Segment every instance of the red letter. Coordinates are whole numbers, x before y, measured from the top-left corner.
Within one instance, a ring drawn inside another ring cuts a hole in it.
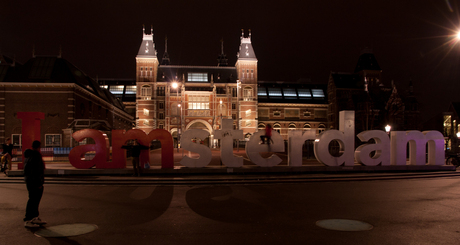
[[[41,112],[17,112],[17,118],[22,120],[22,149],[23,154],[27,148],[31,147],[33,141],[38,140],[40,141],[41,134],[40,131],[40,120],[43,120],[45,118],[45,114]],[[18,163],[18,169],[24,169],[24,161],[25,159],[23,155],[22,159],[22,163]]]
[[[100,131],[92,129],[84,129],[73,133],[72,137],[79,142],[86,138],[92,138],[95,142],[95,144],[90,144],[77,146],[72,149],[69,155],[69,161],[73,167],[81,169],[90,168],[96,165],[96,168],[110,168],[110,164],[107,163],[108,157],[108,140],[107,136]],[[95,157],[91,160],[81,160],[82,156],[89,151],[95,151]]]
[[[152,140],[158,139],[161,143],[161,154],[162,168],[174,168],[173,147],[173,140],[171,134],[167,131],[163,129],[158,129],[152,130],[147,136],[145,132],[139,129],[134,129],[127,131],[124,135],[124,130],[112,130],[112,163],[120,168],[126,168],[126,157],[125,150],[122,150],[121,147],[126,141],[133,139],[138,139],[139,143],[143,145],[148,146]],[[140,162],[142,163],[149,160],[149,151],[141,151]]]

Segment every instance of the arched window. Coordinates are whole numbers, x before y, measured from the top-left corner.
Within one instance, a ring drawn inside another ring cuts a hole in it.
[[[289,130],[295,130],[296,128],[296,124],[294,123],[290,123],[288,127]]]
[[[277,122],[278,123],[274,123],[273,125],[273,129],[279,133],[281,132],[281,124]]]
[[[320,124],[318,127],[318,133],[321,133],[326,130],[326,126],[324,124]]]
[[[266,126],[265,125],[264,123],[259,123],[258,126],[258,130],[264,130]]]
[[[305,123],[303,127],[304,130],[310,130],[311,129],[311,125],[309,123]]]

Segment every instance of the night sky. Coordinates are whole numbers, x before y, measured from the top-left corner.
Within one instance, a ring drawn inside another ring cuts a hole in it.
[[[446,111],[450,101],[460,101],[459,93],[460,89],[460,43],[454,43],[453,36],[460,25],[459,17],[460,1],[449,0],[425,1],[416,0],[346,1],[341,0],[267,1],[171,1],[148,1],[134,0],[130,1],[100,0],[61,1],[56,0],[28,1],[0,1],[0,52],[24,63],[31,57],[34,46],[36,55],[57,55],[62,46],[62,56],[94,78],[135,78],[135,58],[142,40],[142,24],[149,33],[151,24],[154,29],[154,41],[160,59],[164,51],[164,37],[168,36],[168,51],[172,65],[216,65],[220,49],[220,39],[224,39],[224,51],[229,59],[229,64],[234,65],[240,41],[241,29],[252,30],[252,43],[259,62],[259,81],[296,81],[303,78],[311,79],[313,83],[326,83],[330,72],[353,72],[361,51],[366,48],[372,49],[383,72],[383,83],[390,85],[392,79],[402,91],[407,88],[412,78],[417,98],[421,101],[424,119],[431,117],[434,113]]]

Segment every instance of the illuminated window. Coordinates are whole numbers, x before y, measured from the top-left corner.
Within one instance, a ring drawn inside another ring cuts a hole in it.
[[[117,94],[123,94],[124,86],[122,85],[113,85],[115,86],[110,86],[109,90],[112,94],[116,95]]]
[[[251,121],[249,120],[248,119],[245,123],[246,128],[247,127],[251,126]]]
[[[100,87],[104,89],[108,89],[108,85],[100,85]]]
[[[143,113],[145,116],[149,116],[149,110],[147,109],[143,109]]]
[[[283,90],[284,98],[287,99],[297,99],[297,94],[294,88],[284,88]]]
[[[208,82],[208,77],[207,73],[193,73],[189,72],[187,78],[189,82]]]
[[[61,145],[61,135],[59,134],[45,134],[45,146],[48,147],[60,147]]]
[[[307,98],[311,98],[312,96],[310,90],[311,89],[298,89],[298,92],[299,98],[303,99]]]
[[[125,94],[136,94],[136,92],[137,86],[133,85],[130,85],[126,86],[125,90]]]
[[[12,144],[15,146],[22,146],[22,134],[12,134]]]
[[[189,98],[188,109],[194,109],[205,110],[209,110],[209,96],[207,95],[190,95]]]
[[[313,89],[311,90],[314,98],[325,98],[324,91],[321,89]]]
[[[250,117],[252,113],[250,109],[245,112],[246,113],[246,117]]]
[[[145,119],[143,122],[143,123],[145,126],[149,126],[149,120]]]
[[[150,100],[151,94],[152,89],[151,88],[149,85],[143,85],[141,91],[141,95],[142,99],[146,100]]]
[[[243,92],[244,96],[244,101],[252,101],[253,97],[253,91],[251,87],[245,87]]]

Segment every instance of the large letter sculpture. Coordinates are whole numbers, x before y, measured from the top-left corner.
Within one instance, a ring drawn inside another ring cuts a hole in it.
[[[315,140],[316,138],[316,132],[312,130],[309,131],[291,130],[288,133],[288,165],[291,166],[302,166],[302,148],[306,140]]]
[[[353,166],[354,164],[354,120],[354,111],[339,111],[339,130],[328,130],[320,134],[318,141],[315,141],[314,148],[314,152],[316,157],[318,161],[326,165],[331,166],[339,166],[345,163],[345,166]],[[337,157],[332,156],[329,151],[329,143],[334,140],[338,141],[340,146],[341,156]]]
[[[282,162],[281,158],[274,154],[267,158],[263,158],[258,152],[284,152],[284,140],[278,132],[273,130],[271,138],[274,142],[271,144],[259,144],[260,136],[264,135],[266,131],[262,130],[253,134],[249,140],[246,145],[246,153],[249,159],[255,164],[262,167],[270,167],[275,166]]]
[[[81,145],[75,147],[70,151],[69,156],[69,163],[76,168],[81,169],[85,169],[90,168],[94,166],[97,168],[109,168],[112,166],[106,163],[109,159],[109,141],[106,135],[100,131],[92,129],[83,129],[72,134],[72,137],[78,142],[79,142],[86,138],[92,138],[95,142],[95,144],[91,144]],[[93,159],[89,160],[82,160],[84,154],[91,151],[95,151],[95,155]]]
[[[118,166],[122,166],[126,167],[126,157],[125,150],[121,149],[121,147],[126,141],[134,139],[138,140],[140,144],[148,146],[152,140],[159,140],[161,143],[161,164],[162,168],[174,168],[173,143],[173,139],[170,133],[163,129],[158,129],[152,130],[147,136],[145,132],[139,129],[133,129],[128,131],[124,135],[124,130],[112,130],[112,155],[113,163]],[[149,151],[142,151],[140,158],[140,162],[144,162],[149,161]]]
[[[355,154],[356,161],[361,164],[368,166],[376,166],[381,163],[381,166],[390,165],[390,141],[389,136],[385,132],[378,130],[372,130],[359,133],[357,136],[361,141],[368,141],[373,138],[376,144],[365,144],[361,145],[356,149]],[[370,156],[373,151],[375,155],[372,157]]]
[[[207,166],[211,161],[212,157],[212,153],[210,148],[204,145],[197,143],[192,142],[192,139],[195,138],[204,139],[209,136],[209,132],[201,129],[189,129],[182,134],[181,144],[184,149],[190,151],[200,154],[200,158],[191,158],[185,155],[180,162],[181,165],[192,168],[199,168]]]
[[[444,137],[439,131],[426,131],[422,132],[418,131],[393,131],[391,134],[391,165],[406,165],[406,148],[408,142],[409,144],[409,165],[426,165],[426,147],[428,142],[428,165],[444,165]]]
[[[40,140],[41,136],[40,127],[40,120],[43,120],[45,118],[45,114],[42,112],[17,112],[17,118],[22,120],[22,137],[21,141],[23,147],[28,148],[32,146],[32,142],[36,140]],[[24,169],[24,164],[25,156],[22,157],[22,162],[18,163],[18,169]],[[26,151],[23,149],[23,153]]]
[[[233,130],[233,119],[222,119],[222,130],[215,130],[214,134],[216,139],[221,139],[221,162],[228,167],[241,167],[243,164],[243,157],[239,156],[235,156],[233,153],[233,139],[242,139],[244,138],[242,130]]]

